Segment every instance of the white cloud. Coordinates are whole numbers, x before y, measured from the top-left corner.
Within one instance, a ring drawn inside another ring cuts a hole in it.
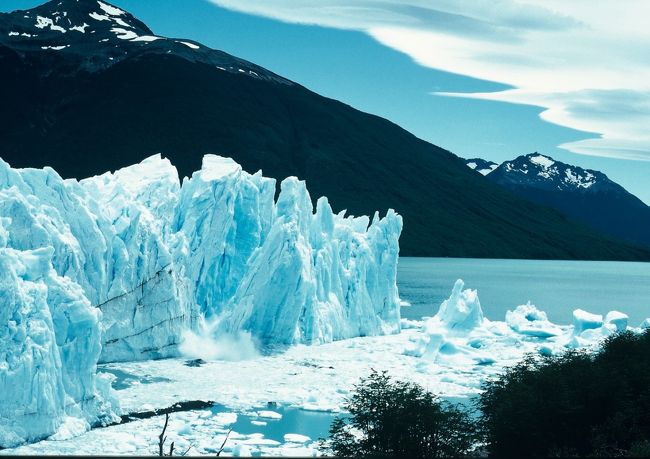
[[[494,93],[448,95],[538,105],[546,108],[541,117],[553,123],[598,134],[596,138],[561,145],[574,153],[642,160],[650,160],[650,30],[646,22],[650,14],[650,2],[644,0],[301,0],[210,0],[223,7],[294,23],[309,24],[363,31],[385,45],[407,54],[420,65],[512,85],[515,89]]]

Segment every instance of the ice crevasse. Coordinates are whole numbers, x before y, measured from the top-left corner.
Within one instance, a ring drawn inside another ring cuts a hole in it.
[[[171,162],[155,155],[134,166],[79,181],[63,179],[52,169],[13,169],[0,159],[0,362],[0,448],[43,438],[63,429],[74,430],[114,419],[117,408],[109,392],[110,380],[96,374],[96,363],[176,356],[186,330],[197,330],[206,320],[217,320],[219,334],[249,333],[259,346],[323,343],[344,338],[400,332],[400,321],[396,274],[402,218],[390,209],[384,218],[352,217],[334,213],[325,197],[318,200],[315,211],[304,182],[290,177],[283,181],[276,201],[276,180],[247,172],[231,159],[210,155],[204,157],[202,169],[181,182]]]

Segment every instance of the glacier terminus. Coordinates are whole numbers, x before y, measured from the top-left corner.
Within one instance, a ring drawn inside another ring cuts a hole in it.
[[[0,159],[0,322],[9,325],[0,329],[0,445],[3,449],[53,436],[78,433],[119,420],[120,408],[110,389],[110,375],[97,374],[97,363],[149,360],[178,356],[186,332],[248,338],[258,350],[277,349],[296,344],[320,344],[353,337],[399,333],[400,313],[396,278],[402,217],[390,209],[384,218],[335,214],[324,196],[313,207],[305,182],[291,176],[282,182],[276,199],[276,180],[245,172],[232,159],[206,154],[201,170],[181,181],[174,166],[158,154],[130,167],[79,181],[62,179],[53,169],[14,169]]]

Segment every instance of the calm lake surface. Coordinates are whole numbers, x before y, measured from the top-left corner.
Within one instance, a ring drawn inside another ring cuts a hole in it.
[[[630,326],[638,326],[645,318],[650,317],[650,263],[571,261],[475,259],[433,258],[404,258],[399,259],[398,270],[398,287],[401,298],[410,302],[412,307],[402,307],[402,317],[413,319],[434,315],[442,301],[448,298],[455,281],[459,278],[465,280],[465,288],[477,289],[481,304],[486,317],[491,320],[504,320],[506,311],[529,301],[548,314],[549,320],[561,324],[571,324],[573,309],[580,308],[595,313],[604,314],[611,310],[618,310],[630,315]]]

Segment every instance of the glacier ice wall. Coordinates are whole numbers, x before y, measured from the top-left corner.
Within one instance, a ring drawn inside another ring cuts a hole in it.
[[[278,200],[274,203],[275,181],[258,174],[250,175],[231,159],[207,155],[202,168],[183,184],[174,224],[176,231],[186,237],[189,277],[195,280],[195,299],[206,317],[218,316],[221,323],[218,331],[228,333],[249,332],[262,346],[304,343],[320,343],[357,336],[399,332],[399,301],[396,283],[398,240],[402,225],[401,217],[391,210],[383,220],[376,215],[371,225],[367,217],[353,218],[334,214],[326,198],[318,200],[315,212],[304,182],[292,177],[283,180]]]
[[[115,405],[109,392],[109,387],[96,377],[96,366],[100,351],[100,312],[91,306],[79,285],[56,273],[51,262],[54,251],[51,247],[24,251],[7,248],[9,219],[1,218],[0,224],[0,357],[0,447],[9,447],[43,438],[54,433],[66,417],[75,418],[85,430],[95,423],[115,421]]]
[[[344,338],[399,331],[399,309],[396,276],[401,217],[391,210],[383,219],[334,214],[326,198],[320,198],[314,211],[305,183],[292,177],[284,180],[276,203],[276,180],[246,173],[232,159],[206,155],[202,169],[181,184],[174,166],[157,155],[134,166],[81,181],[63,180],[51,168],[13,170],[5,163],[0,163],[0,216],[10,217],[8,246],[20,250],[53,249],[52,263],[56,272],[79,285],[88,301],[102,312],[103,340],[101,362],[169,357],[177,354],[183,330],[196,328],[201,317],[221,319],[220,332],[247,331],[263,345],[325,342]]]
[[[276,180],[245,172],[233,160],[207,154],[201,169],[181,183],[176,170],[169,161],[155,155],[136,165],[82,181],[64,180],[52,169],[13,169],[0,159],[0,311],[3,337],[0,347],[0,447],[52,434],[71,415],[91,424],[111,416],[111,404],[106,381],[95,375],[97,362],[136,360],[176,356],[186,331],[195,331],[205,322],[217,323],[216,334],[248,334],[261,346],[320,343],[351,337],[399,332],[400,319],[396,275],[401,217],[391,210],[384,218],[348,217],[333,212],[326,198],[320,198],[314,211],[305,183],[294,178],[284,179],[276,202]],[[24,390],[26,380],[33,386]]]
[[[10,217],[8,246],[20,250],[53,249],[52,263],[57,273],[70,279],[81,287],[87,300],[102,312],[103,341],[101,361],[133,360],[174,356],[184,328],[193,326],[197,313],[188,293],[181,265],[174,264],[172,255],[178,239],[170,231],[170,224],[180,188],[176,170],[169,162],[154,157],[130,168],[79,182],[61,179],[51,168],[13,170],[0,160],[0,217]]]

